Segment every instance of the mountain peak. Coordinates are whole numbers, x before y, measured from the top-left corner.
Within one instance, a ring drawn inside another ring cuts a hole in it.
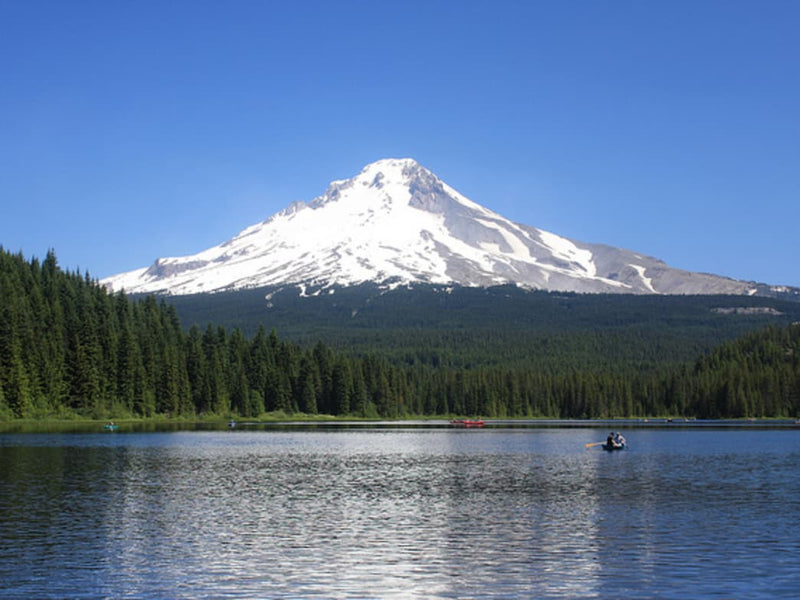
[[[332,181],[329,188],[341,189],[345,187],[358,185],[380,188],[389,183],[397,185],[402,185],[417,177],[426,175],[433,176],[430,172],[413,159],[409,158],[398,159],[389,158],[376,161],[367,165],[352,179]]]
[[[361,173],[366,173],[380,171],[396,171],[401,173],[408,169],[420,168],[421,166],[417,161],[412,158],[384,158],[371,163],[362,168]]]
[[[660,261],[625,250],[570,240],[549,232],[513,222],[466,198],[412,158],[386,158],[368,164],[353,178],[331,182],[325,193],[309,202],[297,202],[221,244],[192,256],[159,259],[150,267],[110,277],[102,282],[108,287],[138,293],[188,294],[238,288],[312,284],[319,287],[373,282],[388,286],[415,282],[483,286],[512,283],[523,287],[562,291],[644,293],[757,293],[755,285],[712,275],[673,270]]]

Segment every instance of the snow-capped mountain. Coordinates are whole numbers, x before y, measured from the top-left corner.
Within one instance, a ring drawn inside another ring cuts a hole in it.
[[[384,159],[371,164],[351,179],[332,182],[325,193],[308,203],[297,202],[263,222],[250,227],[224,243],[191,256],[158,259],[152,266],[106,278],[101,283],[112,289],[136,293],[187,294],[256,287],[293,284],[323,287],[375,282],[389,286],[416,282],[481,286],[512,283],[529,288],[564,291],[683,294],[756,294],[763,286],[722,277],[673,269],[657,259],[609,246],[574,241],[540,229],[513,222],[463,196],[412,159]]]

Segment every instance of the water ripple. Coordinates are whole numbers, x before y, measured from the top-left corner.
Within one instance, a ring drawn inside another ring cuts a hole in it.
[[[612,454],[584,450],[586,432],[570,430],[465,432],[368,430],[355,432],[205,433],[110,436],[71,439],[68,446],[50,441],[0,445],[0,577],[6,597],[85,598],[277,598],[591,598],[621,596],[641,598],[742,598],[793,597],[800,582],[800,543],[791,526],[800,516],[799,444],[797,438],[769,432],[747,432],[747,451],[737,451],[740,433],[697,432],[689,437],[671,432],[642,432],[633,451]]]

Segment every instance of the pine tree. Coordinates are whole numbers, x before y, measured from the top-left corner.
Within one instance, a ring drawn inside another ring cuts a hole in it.
[[[331,374],[331,389],[332,399],[331,399],[333,414],[338,415],[344,415],[349,414],[351,409],[350,405],[354,386],[353,381],[352,372],[347,361],[341,359],[336,361]]]

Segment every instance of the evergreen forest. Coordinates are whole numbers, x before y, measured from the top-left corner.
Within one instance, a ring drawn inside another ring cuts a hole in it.
[[[192,318],[185,327],[173,302],[151,296],[135,297],[110,293],[88,275],[61,270],[53,250],[41,261],[0,250],[0,420],[57,418],[220,417],[258,418],[270,413],[382,418],[453,416],[571,418],[650,417],[739,418],[800,417],[800,325],[791,316],[800,306],[757,309],[757,315],[782,314],[784,319],[729,319],[727,314],[704,309],[705,321],[687,323],[658,298],[596,297],[593,301],[577,295],[534,295],[540,310],[492,312],[493,294],[517,298],[511,288],[489,293],[483,312],[491,319],[475,331],[444,318],[467,309],[455,293],[445,297],[438,313],[414,309],[414,295],[375,298],[357,310],[342,303],[327,309],[367,315],[339,337],[325,338],[325,318],[286,339],[280,325],[290,329],[290,317],[268,329],[263,322],[246,327]],[[624,303],[651,316],[639,327],[610,323],[595,303]],[[396,321],[369,321],[370,307],[390,301]],[[523,336],[524,319],[541,320],[536,338]],[[725,298],[726,311],[736,312],[742,299]],[[711,300],[689,298],[675,301],[700,305]]]

